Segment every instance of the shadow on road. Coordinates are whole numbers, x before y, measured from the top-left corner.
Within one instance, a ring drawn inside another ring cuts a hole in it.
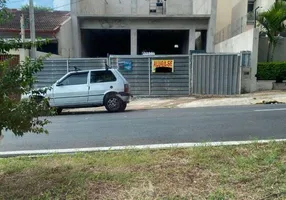
[[[121,114],[128,113],[137,112],[141,112],[149,110],[150,109],[139,109],[141,110],[129,109],[131,110],[127,110],[124,112],[110,113],[107,111],[103,110],[97,111],[99,110],[89,111],[65,111],[67,112],[63,111],[60,115],[55,115],[58,116],[62,116],[75,115],[79,115],[96,114]]]

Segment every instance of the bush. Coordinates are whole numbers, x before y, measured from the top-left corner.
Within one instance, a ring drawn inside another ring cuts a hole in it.
[[[276,80],[277,83],[282,82],[284,81],[282,80],[286,80],[286,62],[270,62],[266,63],[259,63],[258,66],[257,79],[260,80]]]

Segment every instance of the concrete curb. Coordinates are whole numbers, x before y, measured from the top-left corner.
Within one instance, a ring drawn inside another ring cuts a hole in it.
[[[0,157],[4,158],[5,157],[29,156],[39,156],[53,154],[63,154],[84,153],[91,152],[108,151],[112,151],[133,150],[160,149],[183,148],[199,147],[210,146],[235,146],[240,145],[253,144],[257,143],[260,144],[264,144],[272,142],[286,142],[286,139],[274,139],[272,140],[268,140],[246,141],[235,141],[223,142],[189,143],[185,143],[163,144],[145,145],[129,146],[125,146],[103,147],[85,148],[63,149],[38,150],[16,151],[12,151],[0,152]]]

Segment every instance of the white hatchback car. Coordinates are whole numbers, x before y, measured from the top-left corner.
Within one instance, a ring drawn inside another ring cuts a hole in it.
[[[49,106],[57,109],[57,113],[60,114],[63,109],[72,108],[96,107],[103,106],[110,112],[121,112],[125,111],[127,105],[130,101],[131,95],[129,92],[129,84],[120,72],[116,69],[94,69],[96,70],[80,71],[75,71],[67,73],[67,74],[53,84],[44,97],[39,98],[49,98]],[[21,99],[29,98],[29,95],[25,95]]]

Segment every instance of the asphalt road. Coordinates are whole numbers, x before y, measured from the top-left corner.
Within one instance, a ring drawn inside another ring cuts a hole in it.
[[[127,111],[124,113],[116,113],[98,112],[79,114],[73,114],[56,116],[49,118],[53,123],[47,126],[50,135],[41,135],[27,134],[23,137],[16,137],[10,132],[4,133],[4,138],[0,143],[0,152],[24,150],[34,150],[57,149],[94,147],[102,147],[132,145],[163,144],[176,143],[203,142],[232,141],[242,141],[256,139],[286,139],[286,105],[257,105],[255,106],[221,107],[178,109],[163,109],[136,111]]]

